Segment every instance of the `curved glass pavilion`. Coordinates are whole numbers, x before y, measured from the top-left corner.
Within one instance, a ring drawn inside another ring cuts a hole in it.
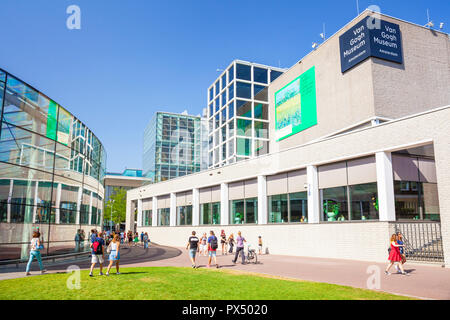
[[[0,142],[0,261],[6,260],[25,259],[28,255],[31,233],[38,228],[45,242],[45,249],[41,251],[43,255],[54,255],[87,250],[90,230],[99,227],[102,221],[104,192],[103,179],[105,174],[106,154],[101,142],[86,125],[57,103],[21,80],[0,69],[0,105],[1,109]]]

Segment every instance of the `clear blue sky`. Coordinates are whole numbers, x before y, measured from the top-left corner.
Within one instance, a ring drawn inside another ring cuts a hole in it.
[[[125,168],[141,168],[143,131],[155,111],[181,112],[186,109],[192,114],[199,114],[206,103],[206,89],[218,75],[217,68],[225,68],[234,58],[283,67],[290,67],[310,51],[312,41],[320,41],[319,34],[325,21],[327,36],[334,33],[356,16],[356,0],[333,1],[235,0],[156,1],[146,0],[0,0],[0,66],[34,86],[65,107],[91,128],[105,146],[108,156],[108,171],[121,171]],[[413,1],[409,0],[369,1],[359,0],[360,11],[372,4],[378,5],[383,13],[420,24],[427,23],[426,8],[430,9],[431,18],[437,26],[441,21],[446,23],[445,32],[450,30],[450,0]],[[81,9],[81,30],[67,30],[66,25],[66,7],[76,3]]]

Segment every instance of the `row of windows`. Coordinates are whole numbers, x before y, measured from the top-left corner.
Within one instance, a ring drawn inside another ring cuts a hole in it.
[[[377,182],[362,184],[320,189],[321,213],[321,221],[335,222],[340,221],[355,221],[378,220],[379,214],[377,188]],[[396,214],[397,220],[440,220],[437,192],[437,184],[407,181],[394,181],[394,187]],[[308,201],[306,192],[291,193],[267,196],[268,206],[268,223],[300,223],[308,221]],[[258,224],[258,198],[247,198],[246,199],[230,200],[230,224]],[[200,204],[200,224],[207,225],[220,224],[220,202]],[[178,216],[183,212],[184,218],[177,219],[177,225],[190,225],[192,221],[192,206],[186,206],[190,208],[177,207]],[[158,218],[159,226],[169,226],[169,219]],[[170,213],[170,208],[159,209]]]

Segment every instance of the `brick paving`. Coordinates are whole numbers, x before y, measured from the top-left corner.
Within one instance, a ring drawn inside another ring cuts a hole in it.
[[[220,267],[235,270],[260,273],[276,276],[312,281],[330,283],[368,289],[367,282],[372,273],[368,274],[368,268],[374,268],[380,272],[380,285],[378,290],[386,292],[426,299],[450,299],[450,269],[435,265],[429,265],[407,262],[404,269],[411,275],[405,276],[395,273],[395,268],[391,268],[392,274],[388,276],[384,274],[385,264],[359,261],[302,257],[275,255],[262,255],[258,257],[259,264],[233,264],[231,260],[235,255],[221,255],[220,249],[217,256]],[[130,252],[122,255],[121,267],[150,267],[165,266],[190,267],[187,249],[183,248],[173,248],[161,246],[153,246],[146,251],[141,247],[131,248]],[[24,277],[24,265],[18,269],[0,269],[0,280],[19,277]],[[47,267],[49,273],[58,272],[64,272],[65,268],[71,264],[64,263]],[[197,261],[200,268],[206,267],[208,257],[200,256]],[[89,268],[89,260],[75,262],[82,268]],[[37,270],[37,262],[34,262],[34,270]],[[40,272],[31,271],[36,275]]]

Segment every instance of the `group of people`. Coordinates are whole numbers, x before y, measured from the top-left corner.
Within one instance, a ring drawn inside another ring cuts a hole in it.
[[[405,245],[403,240],[403,236],[401,232],[397,232],[396,234],[392,234],[390,241],[390,246],[388,250],[389,254],[389,258],[388,256],[389,263],[386,268],[385,272],[386,276],[391,274],[389,271],[394,264],[397,272],[408,276],[409,274],[404,270],[403,266],[406,262]]]
[[[192,268],[197,268],[196,259],[197,252],[200,255],[208,256],[207,268],[211,267],[211,262],[214,261],[216,268],[220,268],[217,262],[218,239],[213,231],[211,229],[209,237],[204,232],[201,238],[198,238],[195,231],[192,231],[192,235],[189,237],[186,249],[189,250],[189,255],[191,262]],[[245,264],[244,243],[246,240],[239,230],[238,235],[235,240],[233,233],[227,238],[224,230],[221,230],[220,239],[222,255],[226,255],[228,253],[233,253],[234,246],[236,245],[235,257],[231,262],[236,263],[240,253],[242,260],[242,264]],[[258,236],[258,242],[259,254],[262,254],[262,237]],[[229,247],[227,251],[227,243]]]

